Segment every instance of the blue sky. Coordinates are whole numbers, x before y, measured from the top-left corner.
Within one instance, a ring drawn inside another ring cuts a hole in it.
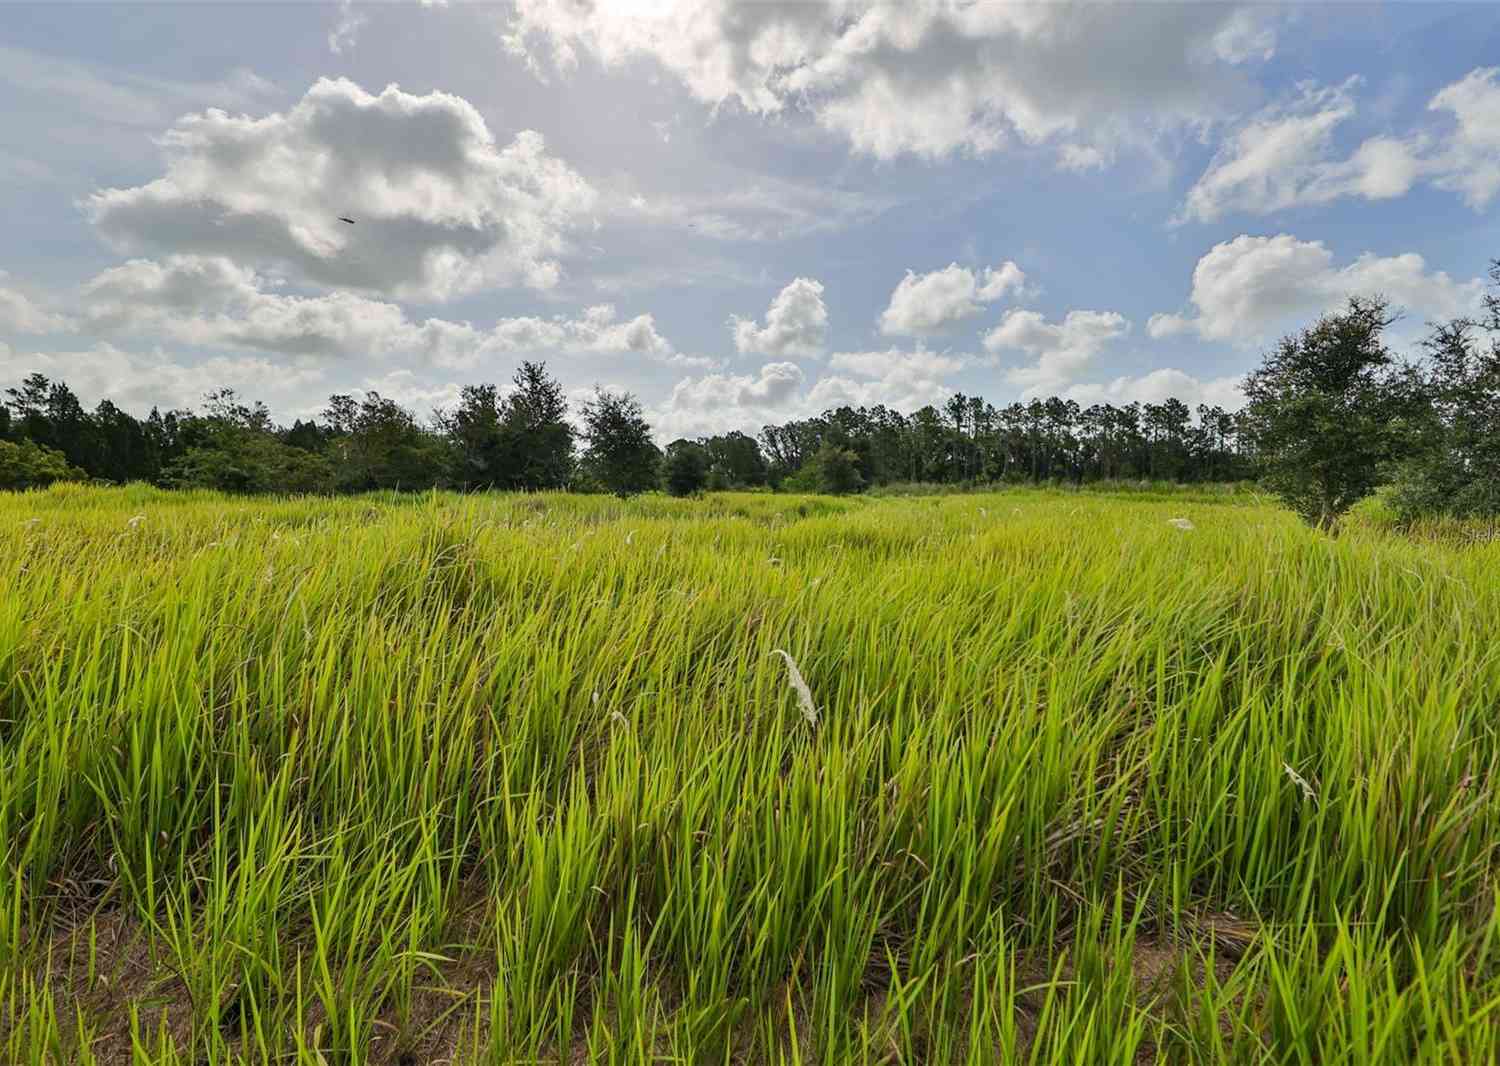
[[[1034,395],[1236,403],[1236,381],[1272,339],[1354,292],[1382,292],[1407,312],[1396,339],[1408,344],[1425,322],[1474,309],[1488,261],[1500,255],[1500,6],[1443,4],[1270,6],[1265,4],[741,3],[701,0],[526,0],[506,5],[352,1],[338,4],[4,4],[0,22],[0,377],[6,385],[35,369],[69,381],[89,403],[107,394],[135,409],[195,403],[208,388],[230,384],[288,419],[317,411],[331,392],[374,388],[426,412],[472,381],[506,381],[520,359],[541,358],[579,395],[596,383],[636,391],[663,436],[756,427],[852,401],[914,408],[958,389],[1002,402]]]

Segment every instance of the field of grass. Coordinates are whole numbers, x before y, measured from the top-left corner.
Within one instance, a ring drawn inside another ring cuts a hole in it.
[[[1331,540],[1247,495],[1042,493],[846,500],[731,494],[701,500],[436,496],[273,501],[70,487],[0,498],[0,1062],[9,1063],[846,1063],[1457,1063],[1500,1057],[1500,904],[1496,901],[1500,695],[1500,540],[1399,537],[1363,521]]]

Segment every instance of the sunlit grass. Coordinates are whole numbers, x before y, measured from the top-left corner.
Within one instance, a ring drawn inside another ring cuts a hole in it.
[[[0,1061],[21,1063],[992,1062],[1478,1063],[1500,1056],[1495,778],[1500,697],[1500,540],[1483,535],[1397,536],[1375,516],[1357,516],[1332,540],[1247,494],[1037,492],[847,500],[726,493],[698,501],[554,496],[425,496],[271,501],[72,487],[0,499]]]

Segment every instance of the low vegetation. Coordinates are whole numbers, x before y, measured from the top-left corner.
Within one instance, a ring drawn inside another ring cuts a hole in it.
[[[1500,914],[1495,900],[1500,677],[1500,543],[1486,527],[1454,520],[1395,537],[1380,503],[1357,508],[1334,539],[1246,492],[1042,492],[872,498],[388,494],[297,500],[67,486],[0,497],[0,1054],[6,1063],[985,1063],[1440,1063],[1492,1061],[1500,1051]]]

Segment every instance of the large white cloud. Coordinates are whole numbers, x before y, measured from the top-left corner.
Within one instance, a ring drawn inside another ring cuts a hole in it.
[[[1430,111],[1451,113],[1455,127],[1442,141],[1436,156],[1434,183],[1439,187],[1459,192],[1468,204],[1476,209],[1486,206],[1500,191],[1500,67],[1473,70],[1463,79],[1441,90],[1429,104]]]
[[[826,340],[828,325],[828,313],[822,297],[824,286],[815,279],[798,277],[784,287],[772,301],[767,312],[764,326],[757,326],[756,321],[732,317],[729,323],[736,348],[740,353],[757,353],[778,357],[814,357],[820,353]]]
[[[213,109],[181,118],[160,140],[168,161],[165,175],[141,187],[99,190],[85,205],[99,231],[121,247],[227,256],[244,264],[288,270],[312,283],[439,300],[487,287],[516,284],[546,289],[557,282],[567,232],[595,202],[595,190],[567,164],[547,153],[540,134],[522,130],[509,145],[499,147],[476,108],[460,97],[440,92],[412,95],[393,85],[374,96],[350,81],[321,79],[289,111],[256,118]]]
[[[983,345],[988,352],[1021,351],[1035,357],[1033,364],[1007,369],[1006,379],[1021,388],[1023,397],[1058,395],[1077,381],[1109,343],[1131,331],[1131,323],[1118,312],[1093,310],[1070,310],[1060,322],[1050,322],[1040,313],[1028,310],[1011,310],[998,325],[983,336]]]
[[[939,404],[954,391],[947,379],[965,367],[970,360],[964,356],[932,352],[920,347],[910,351],[894,347],[884,350],[833,353],[829,358],[830,374],[824,376],[810,389],[807,406],[812,413],[834,407],[883,405],[905,413],[930,404]]]
[[[755,432],[764,424],[789,417],[807,376],[797,364],[789,362],[772,362],[762,366],[756,374],[710,374],[679,381],[663,404],[652,412],[652,423],[659,438],[666,439],[723,433],[732,430]]]
[[[1358,77],[1335,87],[1302,86],[1298,98],[1266,108],[1224,141],[1209,166],[1190,191],[1176,221],[1211,221],[1233,212],[1265,213],[1352,197],[1378,201],[1403,195],[1421,180],[1459,193],[1475,210],[1485,207],[1500,191],[1500,68],[1477,69],[1437,93],[1429,103],[1430,123],[1401,137],[1383,135],[1367,138],[1345,157],[1335,151],[1335,130],[1355,115]]]
[[[1193,333],[1205,339],[1252,345],[1302,320],[1339,305],[1350,295],[1383,295],[1400,308],[1423,318],[1443,319],[1477,311],[1484,287],[1483,280],[1456,281],[1445,272],[1430,270],[1422,256],[1415,253],[1387,256],[1365,253],[1343,267],[1335,265],[1333,252],[1321,241],[1303,241],[1287,233],[1272,237],[1244,235],[1216,245],[1199,260],[1193,272],[1191,299],[1193,314],[1154,314],[1147,325],[1150,336],[1157,338]]]
[[[1011,292],[1019,292],[1025,284],[1025,273],[1013,262],[1007,261],[997,268],[987,267],[978,275],[972,269],[953,263],[943,269],[921,274],[908,270],[891,295],[889,303],[879,318],[880,331],[887,335],[919,336],[939,333],[961,321],[980,313],[984,304],[997,300]]]
[[[1260,6],[1216,4],[976,3],[918,0],[898,4],[847,0],[812,0],[802,3],[741,3],[736,0],[653,0],[631,4],[606,0],[520,0],[506,39],[510,49],[536,65],[541,52],[564,70],[575,65],[581,50],[612,66],[643,56],[652,58],[711,106],[734,100],[752,113],[767,115],[801,107],[859,151],[883,158],[909,153],[935,158],[956,151],[986,154],[1015,139],[1030,144],[1055,143],[1069,167],[1097,165],[1123,141],[1148,138],[1166,130],[1219,119],[1239,108],[1250,93],[1241,68],[1272,54],[1276,12]]]
[[[6,272],[0,270],[0,333],[45,334],[71,331],[73,323],[68,316],[49,311],[21,291],[5,286]]]
[[[612,304],[590,306],[575,318],[521,316],[501,319],[488,329],[438,318],[412,322],[399,305],[343,292],[309,296],[272,291],[272,281],[223,257],[174,256],[162,261],[137,259],[103,272],[84,286],[84,320],[94,331],[153,335],[195,345],[257,349],[286,355],[383,359],[403,357],[442,367],[471,368],[487,356],[517,353],[576,353],[629,354],[680,365],[703,365],[708,361],[682,355],[659,333],[651,313],[620,321]]]

